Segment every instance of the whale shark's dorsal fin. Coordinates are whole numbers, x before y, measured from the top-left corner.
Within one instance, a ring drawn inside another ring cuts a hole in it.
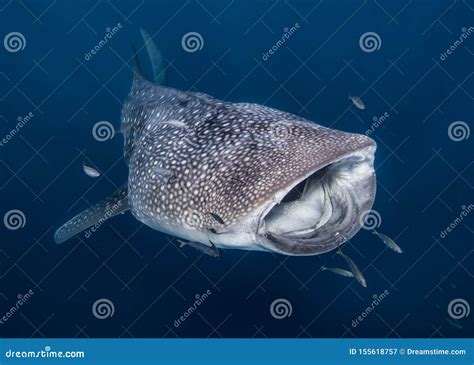
[[[132,48],[133,54],[134,72],[134,78],[142,79],[143,80],[144,78],[138,55],[138,53],[135,47],[133,45]]]
[[[141,35],[145,44],[150,61],[152,67],[154,82],[159,85],[166,85],[166,79],[165,62],[161,52],[152,39],[148,32],[142,28],[140,28]]]
[[[55,232],[54,238],[56,243],[59,244],[69,239],[79,233],[96,224],[101,224],[110,218],[123,212],[129,209],[128,196],[128,187],[124,186],[112,194],[104,200],[78,214],[63,225]]]

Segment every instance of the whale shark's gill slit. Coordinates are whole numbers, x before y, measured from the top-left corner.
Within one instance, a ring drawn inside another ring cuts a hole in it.
[[[59,244],[64,242],[79,233],[89,228],[94,225],[100,225],[110,218],[119,214],[129,209],[128,198],[128,189],[126,185],[102,201],[78,214],[63,225],[55,232],[54,238],[56,243]]]
[[[375,191],[375,177],[372,170],[373,156],[365,151],[360,151],[334,162],[314,172],[309,176],[300,181],[286,193],[279,204],[275,204],[264,217],[260,232],[266,241],[280,252],[291,255],[306,255],[326,252],[335,248],[346,241],[342,237],[351,237],[361,226],[360,218],[362,211],[370,207]]]

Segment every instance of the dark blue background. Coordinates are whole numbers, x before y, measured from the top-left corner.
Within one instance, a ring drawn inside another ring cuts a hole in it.
[[[32,289],[35,295],[0,328],[0,336],[17,337],[263,337],[473,337],[473,314],[461,320],[462,330],[448,324],[448,302],[459,297],[473,304],[473,214],[442,240],[439,233],[461,213],[461,206],[473,203],[473,137],[456,143],[448,137],[448,126],[458,119],[472,125],[474,105],[474,34],[443,61],[438,57],[460,37],[462,27],[474,26],[474,1],[203,1],[4,1],[0,7],[0,36],[16,31],[25,35],[26,49],[12,54],[0,46],[0,128],[2,139],[17,124],[17,117],[33,112],[34,118],[0,150],[0,216],[12,209],[20,209],[26,216],[25,228],[13,231],[1,225],[0,312],[3,316],[15,303],[17,295]],[[97,142],[90,133],[94,124],[104,119],[119,127],[121,105],[131,85],[131,45],[142,46],[138,27],[145,27],[155,38],[170,65],[168,72],[169,86],[203,92],[230,101],[263,103],[342,130],[363,133],[372,126],[372,118],[389,112],[390,116],[371,136],[377,141],[376,165],[378,192],[374,208],[382,217],[381,231],[393,237],[406,252],[400,256],[389,250],[371,233],[363,230],[344,248],[366,274],[368,289],[355,282],[320,270],[322,264],[341,267],[343,261],[332,253],[314,257],[288,257],[261,252],[223,251],[219,261],[188,248],[178,249],[173,238],[147,228],[128,214],[113,219],[87,240],[81,235],[58,247],[52,242],[53,231],[69,217],[106,196],[127,180],[127,170],[122,158],[122,136],[106,142]],[[372,296],[387,289],[391,294],[356,329],[350,324],[372,301]],[[115,305],[115,316],[101,321],[92,315],[91,305],[99,298],[109,298]],[[205,41],[202,50],[191,54],[181,49],[181,36],[190,31],[199,32]],[[193,303],[195,294],[209,290],[213,293],[178,329],[172,323]],[[293,311],[290,317],[278,321],[270,315],[270,304],[279,297],[291,301]],[[105,36],[105,29],[120,22],[124,27],[88,62],[83,56]],[[378,33],[383,41],[380,50],[370,53],[361,51],[358,37],[369,31]],[[301,28],[266,62],[261,56],[297,21]],[[81,171],[84,160],[105,173],[94,181]],[[348,99],[349,95],[361,95],[368,108],[358,111]]]

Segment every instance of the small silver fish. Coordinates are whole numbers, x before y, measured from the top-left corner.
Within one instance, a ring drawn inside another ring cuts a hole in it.
[[[365,109],[365,105],[361,98],[356,96],[349,96],[349,98],[357,108],[363,110]]]
[[[178,128],[182,128],[186,127],[186,123],[184,121],[178,120],[169,120],[167,121],[162,121],[161,124],[165,124],[173,126]]]
[[[225,223],[223,219],[217,214],[210,212],[209,211],[209,215],[215,220],[219,223],[223,225],[225,225]]]
[[[212,246],[209,246],[202,243],[193,241],[189,241],[177,240],[180,244],[180,248],[186,246],[186,245],[194,248],[203,253],[213,257],[219,257],[219,252],[216,246],[210,241],[208,242],[210,242]]]
[[[449,319],[451,318],[446,317],[446,321],[452,326],[458,329],[462,329],[463,328],[459,322],[460,321],[458,321],[454,319]]]
[[[90,177],[95,178],[99,177],[101,174],[99,171],[92,167],[88,166],[84,164],[83,165],[83,170],[86,175]]]
[[[326,270],[338,274],[342,276],[349,277],[354,277],[354,274],[351,272],[343,269],[337,268],[330,268],[323,266],[322,265],[321,270],[326,271]]]
[[[371,232],[376,235],[384,242],[386,246],[393,250],[395,252],[399,253],[403,253],[402,249],[389,237],[387,235],[377,232],[375,229]]]
[[[114,135],[121,134],[127,134],[130,129],[132,125],[132,123],[126,123],[128,124],[124,124],[117,130],[115,130]]]
[[[165,168],[159,167],[155,167],[154,166],[153,171],[160,175],[165,176],[163,177],[168,177],[172,175],[174,173],[170,170]]]
[[[342,256],[349,266],[352,272],[358,281],[363,287],[367,287],[367,284],[365,279],[362,273],[354,262],[350,257],[346,255],[340,250],[339,249],[336,253]]]

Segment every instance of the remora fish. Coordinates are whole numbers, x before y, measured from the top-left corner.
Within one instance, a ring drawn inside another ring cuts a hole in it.
[[[163,121],[162,124],[170,125],[174,127],[181,128],[182,128],[186,127],[186,123],[184,121],[176,120],[170,120],[168,121]]]
[[[354,96],[349,96],[349,98],[358,109],[364,110],[365,108],[365,104],[360,97]]]
[[[214,213],[210,212],[209,213],[214,219],[215,220],[219,223],[223,225],[225,225],[225,223],[222,218],[218,215]]]
[[[385,244],[385,245],[391,249],[395,252],[399,253],[403,253],[402,249],[389,237],[387,235],[377,232],[375,229],[371,232],[380,238]]]
[[[365,278],[360,270],[351,258],[343,253],[340,249],[336,253],[342,256],[349,266],[352,272],[356,278],[359,283],[364,287],[367,287],[367,284]]]
[[[191,241],[186,241],[178,240],[178,243],[180,243],[180,248],[185,246],[189,246],[194,248],[202,252],[203,253],[213,257],[219,257],[219,252],[215,245],[211,242],[211,246],[199,242]]]
[[[451,319],[447,317],[446,316],[446,321],[452,326],[458,329],[462,329],[463,328],[459,322],[459,321],[455,319]]]
[[[100,176],[101,175],[99,171],[92,167],[88,166],[84,164],[83,165],[83,170],[84,172],[87,176],[95,178]]]
[[[271,251],[288,255],[317,255],[334,249],[356,234],[361,227],[359,217],[362,212],[370,209],[375,198],[376,182],[373,165],[376,143],[364,135],[348,133],[324,127],[301,117],[257,104],[224,102],[205,94],[182,91],[147,81],[141,72],[136,56],[135,73],[132,87],[123,107],[121,129],[124,133],[124,157],[129,169],[128,184],[104,201],[74,217],[55,232],[55,242],[61,243],[98,222],[129,209],[136,219],[155,229],[187,240],[207,244],[210,240],[219,248]],[[168,128],[161,123],[170,120],[185,120],[187,128]],[[158,70],[163,61],[160,54],[157,62],[152,62],[154,73],[160,81],[165,79],[163,72]],[[157,49],[146,34],[147,49],[153,61]],[[155,167],[172,171],[172,178],[164,178],[155,172]],[[226,225],[221,224],[207,212],[212,212],[220,217]],[[119,204],[112,214],[106,214],[114,202]]]
[[[336,268],[330,268],[323,266],[320,268],[324,271],[330,271],[339,275],[347,277],[354,277],[354,274],[351,272],[344,269]]]

